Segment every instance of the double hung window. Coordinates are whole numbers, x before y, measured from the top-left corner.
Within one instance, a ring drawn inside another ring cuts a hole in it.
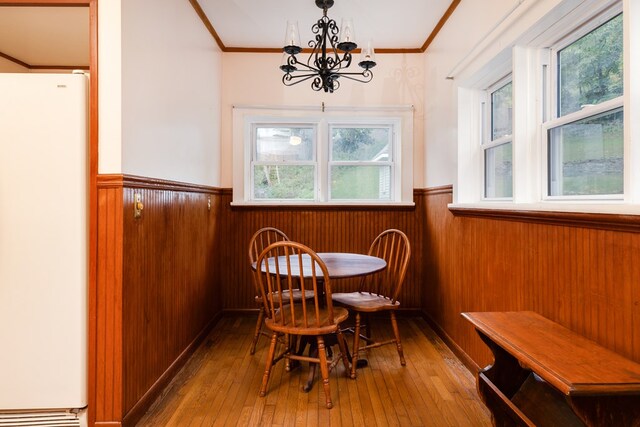
[[[252,198],[259,200],[313,200],[317,191],[317,182],[315,178],[317,174],[316,147],[316,125],[310,124],[289,125],[283,124],[253,124],[252,170]]]
[[[498,29],[487,40],[498,41],[488,61],[484,58],[472,59],[468,67],[472,72],[462,72],[458,89],[458,187],[454,195],[454,205],[480,204],[493,209],[514,209],[516,205],[526,205],[526,209],[543,210],[606,212],[635,211],[639,208],[619,203],[639,205],[640,193],[635,166],[640,160],[640,152],[632,142],[638,135],[635,124],[627,123],[637,102],[632,87],[625,87],[633,78],[631,70],[636,69],[631,49],[634,40],[624,36],[624,31],[640,21],[640,11],[618,0],[587,0],[579,6],[566,10],[570,2],[562,2],[545,13],[528,17],[538,23],[532,27],[519,29],[522,17],[513,17],[510,25],[514,32],[507,41]],[[505,43],[509,46],[498,51],[498,45]]]
[[[321,121],[308,124],[289,125],[282,123],[253,124],[252,165],[252,199],[257,200],[291,201],[346,200],[391,201],[393,196],[394,128],[393,123],[370,124],[366,121],[355,124],[341,124]],[[318,159],[327,158],[321,151],[329,148],[328,168]]]
[[[484,197],[490,199],[511,198],[513,194],[512,153],[513,116],[512,107],[512,84],[510,77],[501,81],[488,90],[489,106],[485,105],[482,113],[487,117],[484,121],[485,134],[483,140],[482,147],[484,155]]]
[[[622,13],[586,28],[583,32],[572,36],[552,51],[552,108],[552,116],[543,126],[546,135],[547,169],[547,197],[552,198],[622,198],[624,193],[623,80],[623,28]]]
[[[390,109],[370,107],[368,113],[345,110],[318,113],[310,108],[295,111],[253,108],[234,109],[234,140],[241,142],[234,145],[234,167],[238,173],[234,173],[234,204],[395,204],[412,205],[412,110],[409,106]]]
[[[329,200],[371,200],[388,201],[392,200],[393,136],[393,125],[362,126],[331,125],[329,133],[330,137],[329,183]]]

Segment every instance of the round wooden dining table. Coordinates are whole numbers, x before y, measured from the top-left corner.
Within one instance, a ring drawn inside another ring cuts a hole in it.
[[[387,266],[386,260],[373,256],[354,253],[332,252],[316,253],[322,260],[327,268],[330,279],[338,279],[360,277],[376,273],[385,269]],[[301,257],[295,256],[281,256],[277,258],[277,267],[275,258],[267,258],[268,269],[264,263],[261,267],[261,271],[265,273],[274,274],[278,271],[287,271],[287,257],[290,263],[292,276],[296,277],[300,277],[301,270],[303,277],[311,277],[312,271],[311,259],[307,254]],[[309,371],[309,377],[302,389],[306,392],[310,391],[312,387],[315,374],[315,366]],[[307,344],[311,344],[310,351],[314,351],[313,341],[309,341],[307,336],[302,338],[298,352],[301,354]],[[321,275],[319,267],[316,267],[316,273]],[[256,265],[254,262],[251,267],[256,270]],[[302,270],[300,267],[300,258],[302,258]]]
[[[329,252],[317,254],[325,264],[331,279],[337,279],[359,277],[369,275],[385,269],[387,265],[385,260],[374,256],[354,253]],[[311,277],[311,258],[303,254],[302,259],[302,273],[304,277]],[[299,277],[300,275],[299,256],[289,256],[289,262],[291,263],[292,275]],[[275,258],[267,258],[268,269],[271,274],[276,274],[276,262]],[[278,268],[282,271],[286,271],[286,257],[280,256],[278,259]],[[261,271],[266,273],[266,265],[261,265]],[[255,270],[255,263],[253,267]]]

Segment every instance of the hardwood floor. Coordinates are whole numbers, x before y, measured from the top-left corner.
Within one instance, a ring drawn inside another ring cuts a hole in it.
[[[477,396],[474,377],[453,354],[420,317],[399,318],[399,325],[407,366],[401,366],[394,346],[390,345],[371,350],[367,355],[369,366],[358,370],[358,377],[355,381],[346,377],[341,363],[331,372],[330,384],[334,407],[330,410],[325,407],[322,387],[318,384],[319,370],[312,390],[305,394],[301,389],[307,378],[307,364],[290,372],[285,372],[283,360],[274,366],[266,397],[260,398],[258,393],[264,369],[268,338],[261,337],[253,356],[248,353],[256,318],[252,315],[235,315],[222,318],[199,349],[139,422],[138,426],[343,426],[491,426],[489,412]],[[388,337],[392,332],[388,320],[381,318],[374,321],[374,335]]]

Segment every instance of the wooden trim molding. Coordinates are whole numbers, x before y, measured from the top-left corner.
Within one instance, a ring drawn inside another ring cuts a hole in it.
[[[98,195],[96,181],[98,170],[98,81],[99,77],[98,68],[98,0],[90,0],[89,7],[89,41],[90,63],[89,106],[89,225],[88,298],[88,412],[88,425],[93,426],[96,419],[96,403],[97,397],[96,393],[97,357],[97,312],[98,308],[97,299],[98,243]]]
[[[533,223],[537,223],[615,231],[640,232],[640,215],[605,214],[597,213],[562,212],[554,211],[511,210],[492,209],[449,207],[449,211],[456,216],[482,218]]]
[[[190,192],[207,193],[221,195],[223,190],[216,187],[180,182],[162,179],[123,174],[103,174],[97,176],[97,182],[98,188],[116,188],[120,187],[135,188],[141,188],[155,190],[164,190]]]
[[[435,195],[442,194],[453,194],[453,185],[445,185],[443,186],[432,187],[421,189],[414,189],[414,196],[422,195],[425,196]]]
[[[229,53],[282,53],[282,48],[235,47],[227,47],[223,42],[206,14],[197,0],[188,0],[201,20],[218,45],[222,52]],[[462,0],[453,0],[423,44],[420,48],[385,48],[375,49],[378,54],[407,54],[424,53],[440,31],[459,4]],[[359,48],[353,53],[360,53]],[[304,49],[303,52],[310,51],[310,49]]]
[[[224,53],[228,50],[222,41],[202,8],[197,0],[188,0],[201,20],[205,26],[216,42],[219,47]]]
[[[30,68],[30,65],[20,60],[2,52],[0,52],[0,57],[5,59],[16,64],[28,69]]]
[[[421,52],[425,52],[428,48],[437,35],[443,27],[449,18],[453,13],[459,4],[461,0],[453,0],[452,2],[432,31],[420,49]]]
[[[266,48],[244,47],[225,47],[222,52],[231,53],[282,53],[282,48]],[[424,52],[419,48],[376,48],[375,51],[379,54],[396,54],[419,53]],[[305,48],[301,51],[308,54],[312,52],[311,48]],[[352,51],[351,53],[355,55],[360,53],[361,49],[359,48]]]
[[[86,71],[90,70],[90,66],[88,65],[35,65],[31,65],[27,68],[35,70],[70,70],[68,71],[77,70],[82,70]]]

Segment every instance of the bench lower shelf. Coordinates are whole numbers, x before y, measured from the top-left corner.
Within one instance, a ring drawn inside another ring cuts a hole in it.
[[[562,426],[567,427],[581,427],[586,426],[575,414],[562,395],[533,373],[529,375],[515,395],[509,400],[481,371],[478,376],[478,388],[487,406],[500,407],[500,411],[507,419],[495,424],[500,426],[513,425],[548,427]]]

